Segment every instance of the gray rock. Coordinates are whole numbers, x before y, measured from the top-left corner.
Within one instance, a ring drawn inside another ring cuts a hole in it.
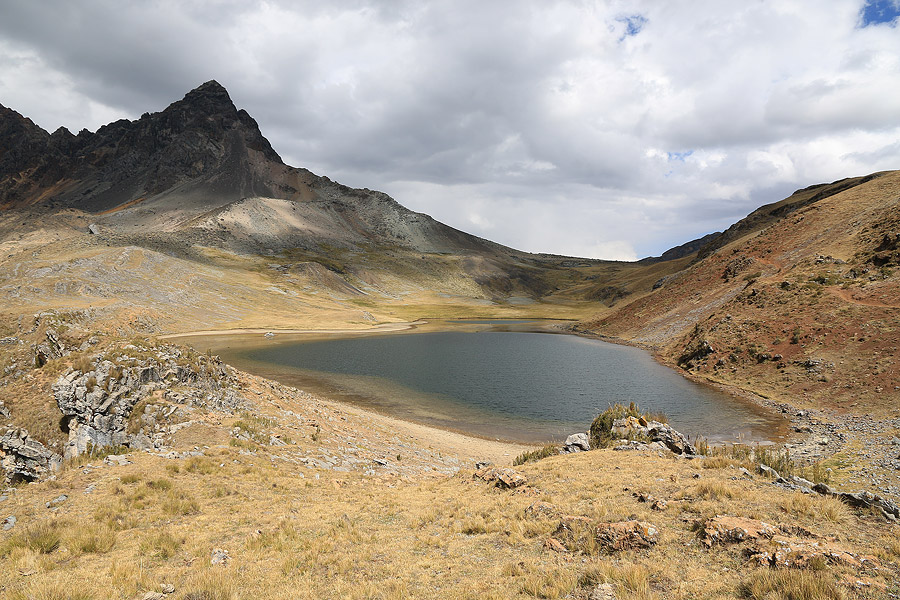
[[[780,474],[775,470],[768,466],[760,463],[757,467],[759,473],[773,479],[780,479]]]
[[[566,452],[573,452],[586,451],[590,450],[589,438],[587,433],[576,433],[568,436],[564,444]]]
[[[229,554],[227,550],[217,548],[212,550],[211,555],[210,561],[211,565],[220,565],[224,566],[228,564],[229,558]]]
[[[3,531],[7,531],[11,529],[15,526],[16,522],[16,518],[14,515],[10,515],[3,521],[2,525]]]
[[[30,438],[28,432],[21,428],[8,428],[0,437],[0,467],[5,475],[6,483],[10,484],[22,481],[34,481],[60,469],[62,462],[62,457],[47,448],[39,442]]]
[[[878,495],[865,491],[853,493],[838,493],[837,496],[844,502],[854,507],[879,509],[886,518],[893,520],[900,518],[900,508],[894,503]]]
[[[101,232],[99,225],[95,223],[91,223],[88,227],[88,233],[92,234],[93,235],[99,235]]]
[[[754,479],[754,477],[752,473],[742,466],[739,470],[740,472],[745,478],[750,479]]]
[[[124,455],[108,455],[104,460],[105,463],[112,466],[124,466],[133,463],[129,460],[130,456],[122,454]]]
[[[68,495],[63,494],[45,504],[46,508],[56,508],[65,502],[68,498]]]

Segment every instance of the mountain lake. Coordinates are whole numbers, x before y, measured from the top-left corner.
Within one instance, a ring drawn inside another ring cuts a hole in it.
[[[444,322],[444,330],[379,334],[348,334],[321,336],[301,334],[207,336],[184,339],[198,350],[211,350],[236,367],[315,394],[399,418],[487,438],[532,443],[564,440],[568,434],[587,430],[593,418],[612,404],[636,402],[644,412],[664,413],[673,427],[691,437],[701,436],[712,442],[764,442],[782,439],[788,422],[783,417],[750,402],[691,381],[659,363],[642,349],[571,335],[548,333],[532,321],[461,320]]]

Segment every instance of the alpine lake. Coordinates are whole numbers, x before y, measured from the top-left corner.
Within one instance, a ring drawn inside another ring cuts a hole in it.
[[[430,323],[399,332],[383,333],[359,332],[286,334],[193,335],[182,340],[200,351],[210,351],[237,368],[334,400],[348,403],[389,416],[486,438],[528,443],[559,442],[571,433],[587,431],[593,418],[613,404],[637,403],[643,411],[666,414],[671,425],[692,439],[699,435],[712,443],[767,443],[784,438],[788,423],[781,415],[713,388],[693,382],[655,361],[650,354],[639,348],[554,332],[552,325],[542,321],[461,320]]]

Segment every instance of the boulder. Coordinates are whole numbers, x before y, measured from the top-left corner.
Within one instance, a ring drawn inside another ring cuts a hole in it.
[[[508,489],[524,486],[527,482],[527,478],[521,473],[510,468],[502,468],[486,467],[475,472],[473,477],[490,483],[494,483],[497,487]]]
[[[725,515],[721,515],[707,520],[703,525],[701,531],[701,538],[704,544],[709,547],[716,543],[735,543],[762,538],[772,538],[777,532],[776,528],[764,522],[743,517],[736,517]]]
[[[601,547],[609,551],[616,551],[632,549],[648,548],[657,543],[659,538],[659,532],[657,528],[649,523],[633,520],[620,522],[599,524],[596,529],[596,538]]]
[[[232,412],[243,406],[244,400],[234,390],[223,386],[232,379],[224,364],[216,357],[202,357],[185,364],[180,350],[173,348],[158,348],[155,357],[145,358],[139,362],[124,355],[114,363],[109,360],[98,360],[88,372],[71,370],[57,379],[53,386],[54,397],[63,416],[69,435],[64,454],[67,459],[85,453],[91,448],[110,447],[153,448],[153,431],[166,426],[153,415],[141,415],[140,426],[144,431],[128,432],[129,419],[135,405],[157,390],[165,390],[177,384],[188,385],[197,393],[192,395],[192,403],[225,412]],[[126,346],[125,351],[138,348]]]
[[[576,433],[568,436],[566,440],[565,439],[564,449],[567,453],[571,453],[590,450],[589,437],[587,433]]]
[[[757,467],[757,471],[761,474],[774,479],[779,479],[780,475],[777,471],[768,466],[760,463]]]

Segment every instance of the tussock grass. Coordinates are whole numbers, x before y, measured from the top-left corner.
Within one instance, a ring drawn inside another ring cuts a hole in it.
[[[199,503],[184,491],[178,490],[170,490],[161,506],[163,512],[168,515],[173,516],[184,516],[197,514],[201,511]]]
[[[175,556],[186,540],[183,536],[176,535],[167,529],[163,529],[143,538],[142,538],[139,544],[139,550],[141,555],[163,560],[167,560]]]
[[[625,597],[636,600],[648,600],[652,598],[649,569],[643,565],[630,562],[612,562],[605,561],[588,564],[580,574],[578,580],[578,586],[589,590],[603,583],[613,583],[617,589],[625,591]]]
[[[264,447],[252,457],[225,446],[211,449],[192,468],[213,470],[213,474],[190,473],[187,460],[170,461],[150,454],[134,453],[134,466],[61,472],[55,485],[68,496],[61,544],[69,551],[44,554],[21,545],[0,559],[0,584],[9,592],[64,575],[72,589],[88,589],[98,598],[139,598],[165,581],[177,585],[174,597],[288,600],[295,598],[587,598],[598,583],[613,583],[619,600],[682,599],[734,597],[742,584],[750,588],[757,570],[743,561],[739,545],[703,547],[690,531],[690,522],[717,514],[747,516],[775,524],[795,522],[858,553],[891,552],[882,523],[866,516],[843,523],[814,513],[827,511],[826,504],[794,504],[792,494],[760,478],[732,481],[733,469],[702,469],[699,462],[657,457],[655,453],[627,453],[602,450],[524,464],[520,467],[530,484],[517,490],[499,490],[474,478],[465,467],[456,476],[408,475],[317,472],[288,461],[275,463]],[[650,522],[660,530],[660,542],[652,548],[611,553],[597,549],[592,524],[630,519]],[[0,545],[25,530],[51,496],[49,483],[19,487],[1,507],[20,517],[16,530],[0,535]],[[72,532],[90,529],[109,531],[116,539],[107,553],[75,549]],[[669,509],[658,513],[633,496],[636,491],[669,501]],[[584,526],[572,519],[572,536],[556,532],[559,515],[587,517]],[[228,549],[232,562],[223,567],[208,564],[212,548]],[[543,545],[552,535],[570,550],[559,554]],[[553,505],[545,514],[524,511],[536,501]],[[89,480],[101,482],[90,495],[81,494]],[[180,465],[179,473],[168,472],[171,465]],[[25,580],[19,571],[35,573]]]
[[[237,591],[239,587],[234,575],[222,569],[211,567],[193,575],[184,586],[187,591],[182,595],[182,600],[234,600],[237,596]]]
[[[712,500],[732,499],[738,495],[738,492],[722,482],[715,482],[705,481],[690,488],[681,496],[684,498],[692,498]]]
[[[577,578],[570,570],[556,567],[545,570],[539,570],[525,575],[521,590],[525,594],[536,598],[549,599],[563,598],[573,591],[577,583]]]
[[[812,572],[783,569],[776,570],[762,569],[753,574],[739,585],[739,591],[742,597],[752,600],[843,600],[845,596],[844,592],[837,586],[832,578],[820,572]]]
[[[724,456],[711,456],[703,459],[701,465],[703,469],[719,469],[728,467],[735,464],[734,460]]]
[[[105,553],[110,551],[115,546],[117,538],[115,529],[106,524],[96,525],[91,524],[78,529],[72,534],[69,544],[70,549],[74,552],[87,553]]]
[[[12,592],[8,598],[11,600],[95,600],[96,596],[88,590],[79,588],[68,581],[53,580],[47,581],[40,580],[38,581],[30,581],[23,589]]]
[[[0,547],[0,557],[5,557],[17,548],[26,549],[43,554],[48,554],[58,549],[62,540],[62,524],[57,521],[41,521],[25,527],[21,532],[16,533],[9,538]]]
[[[212,460],[202,457],[191,457],[185,464],[184,470],[189,473],[196,474],[209,475],[217,472],[219,468]]]
[[[849,507],[837,498],[821,496],[815,496],[795,492],[778,502],[778,506],[787,513],[796,517],[803,516],[818,519],[824,518],[833,523],[842,524],[849,522],[854,518]]]

